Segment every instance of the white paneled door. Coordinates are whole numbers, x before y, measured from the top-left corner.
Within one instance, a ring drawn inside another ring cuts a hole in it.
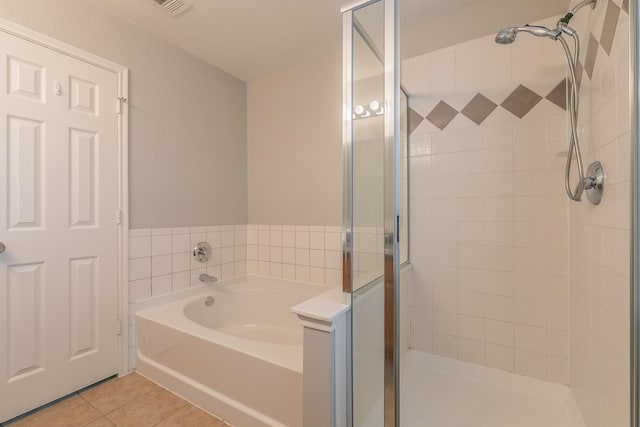
[[[0,255],[0,422],[6,420],[114,374],[118,372],[118,226],[115,219],[118,199],[118,121],[116,103],[118,84],[117,74],[29,41],[0,31],[0,240],[7,248]]]

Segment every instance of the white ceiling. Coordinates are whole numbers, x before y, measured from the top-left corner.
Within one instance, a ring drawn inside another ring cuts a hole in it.
[[[251,80],[337,50],[341,49],[341,22],[340,7],[347,0],[186,0],[194,6],[176,18],[161,9],[151,0],[91,0],[96,4],[245,81]],[[508,25],[521,24],[567,11],[569,0],[400,0],[401,38],[403,57],[412,56],[451,44],[488,34]]]

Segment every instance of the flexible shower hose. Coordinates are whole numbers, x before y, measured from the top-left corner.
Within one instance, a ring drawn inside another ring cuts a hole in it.
[[[565,52],[569,66],[570,80],[570,87],[568,105],[571,130],[571,135],[565,170],[565,189],[568,196],[571,200],[580,201],[584,190],[585,180],[577,127],[578,92],[576,74],[576,65],[579,53],[579,40],[576,34],[570,34],[574,40],[575,50],[573,58],[568,45],[561,35],[557,38],[561,43]],[[571,189],[570,176],[574,151],[578,170],[578,182],[574,190]]]

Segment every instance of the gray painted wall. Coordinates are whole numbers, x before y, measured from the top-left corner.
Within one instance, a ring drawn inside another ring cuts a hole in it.
[[[0,18],[9,20],[128,67],[130,71],[130,165],[130,227],[134,228],[237,224],[247,223],[246,83],[117,17],[86,0],[0,0]]]

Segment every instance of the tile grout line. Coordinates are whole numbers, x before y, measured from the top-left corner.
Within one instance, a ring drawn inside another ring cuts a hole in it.
[[[183,403],[184,401],[184,405],[180,406],[170,413],[168,415],[152,425],[152,426],[156,426],[172,416],[182,409],[190,405],[190,403],[179,396],[174,394],[175,393],[169,392],[175,395],[174,396],[178,397]]]
[[[114,421],[110,417],[113,413],[122,408],[137,401],[154,392],[159,390],[167,392],[175,396],[181,400],[184,404],[180,406],[170,413],[164,418],[153,424],[152,425],[154,426],[165,420],[176,413],[176,412],[189,405],[190,403],[181,397],[167,389],[152,381],[151,381],[145,377],[140,376],[151,383],[159,389],[152,389],[123,404],[112,410],[107,414],[102,415],[113,425],[116,425]],[[135,371],[132,373],[139,375]]]
[[[108,419],[105,415],[102,415],[99,411],[97,412],[101,415],[99,417],[92,420],[83,425],[82,427],[85,427],[99,420],[104,418],[105,419],[113,426],[114,425],[112,421]]]
[[[122,404],[114,408],[107,413],[104,413],[80,394],[79,391],[77,394],[100,414],[101,414],[101,417],[107,418],[111,424],[115,425],[113,421],[109,416],[114,412],[124,407],[125,406],[138,400],[155,391],[152,389],[148,391],[141,394],[130,400],[129,400]],[[120,378],[114,378],[113,381],[116,381]],[[156,384],[152,382],[151,383],[159,387],[161,387]],[[131,374],[136,374],[135,371]]]
[[[157,385],[164,390],[168,392],[178,398],[185,404],[177,408],[172,412],[170,413],[164,418],[158,421],[157,423],[153,424],[153,426],[155,426],[159,424],[175,414],[176,413],[182,409],[188,406],[190,406],[197,407],[188,401],[175,393],[157,384],[155,385]],[[207,414],[215,418],[217,418],[217,417],[207,412]]]
[[[79,395],[78,390],[71,393],[35,408],[9,420],[5,421],[5,423],[0,423],[0,427],[7,427],[11,425],[17,424],[23,421],[23,420],[35,417],[50,408],[55,407],[62,403],[71,399],[75,396]]]
[[[106,415],[104,414],[90,402],[86,399],[79,393],[77,393],[79,397],[92,407],[94,409],[103,417]]]
[[[130,404],[134,403],[157,390],[152,389],[138,396],[133,399],[128,401],[121,405],[117,407],[112,409],[111,411],[106,414],[103,414],[105,418],[107,418],[111,424],[116,425],[115,423],[110,417],[113,413],[121,409]],[[98,411],[101,413],[103,412]]]
[[[76,395],[86,403],[88,404],[90,408],[94,409],[95,411],[98,415],[96,418],[89,420],[84,425],[83,423],[83,427],[84,427],[104,417],[104,416],[101,412],[85,399],[79,394],[81,393],[76,392]]]

